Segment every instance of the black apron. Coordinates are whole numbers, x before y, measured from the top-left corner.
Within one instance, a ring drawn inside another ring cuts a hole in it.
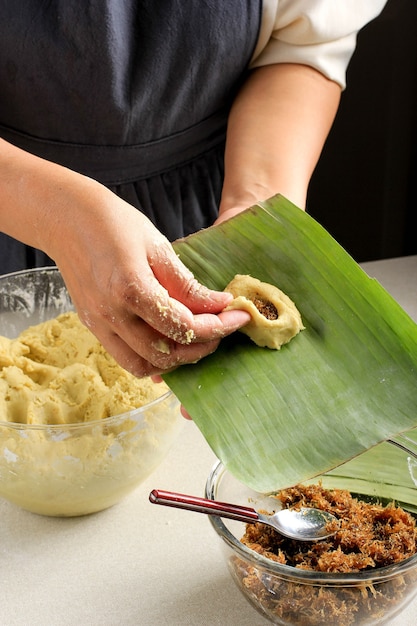
[[[27,151],[96,179],[148,216],[171,241],[212,224],[217,215],[223,179],[223,157],[227,117],[233,99],[243,80],[258,37],[262,9],[260,0],[53,0],[0,0],[0,136]],[[0,233],[0,273],[53,263],[46,255]]]

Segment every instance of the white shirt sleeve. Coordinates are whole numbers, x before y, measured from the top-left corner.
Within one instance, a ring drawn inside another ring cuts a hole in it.
[[[278,63],[297,63],[312,66],[330,79],[338,83],[344,89],[346,85],[346,70],[356,46],[356,39],[358,31],[381,12],[387,0],[263,0],[262,21],[257,45],[251,61],[251,68]]]

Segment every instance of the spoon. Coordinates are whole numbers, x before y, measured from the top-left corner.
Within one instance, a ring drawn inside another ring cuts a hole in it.
[[[281,534],[289,538],[302,541],[314,541],[324,539],[335,534],[337,518],[330,513],[314,508],[303,508],[299,510],[289,509],[282,509],[269,516],[258,512],[252,508],[172,492],[153,489],[148,497],[151,503],[174,507],[236,520],[248,523],[260,522],[272,527]]]

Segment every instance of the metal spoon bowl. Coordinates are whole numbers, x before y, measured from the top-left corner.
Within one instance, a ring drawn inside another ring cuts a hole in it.
[[[252,508],[183,494],[153,489],[148,497],[151,503],[174,507],[236,520],[248,523],[260,522],[272,527],[285,537],[302,541],[315,541],[324,539],[335,534],[338,526],[336,516],[316,508],[284,509],[278,511],[272,515],[266,515],[258,512]]]

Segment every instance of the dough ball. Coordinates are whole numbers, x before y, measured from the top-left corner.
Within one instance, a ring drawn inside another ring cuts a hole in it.
[[[260,281],[248,275],[236,275],[223,291],[232,293],[234,299],[226,310],[235,309],[246,310],[251,316],[251,321],[239,330],[250,337],[258,346],[278,350],[305,328],[302,321],[301,316],[295,305],[289,297],[275,286]]]

